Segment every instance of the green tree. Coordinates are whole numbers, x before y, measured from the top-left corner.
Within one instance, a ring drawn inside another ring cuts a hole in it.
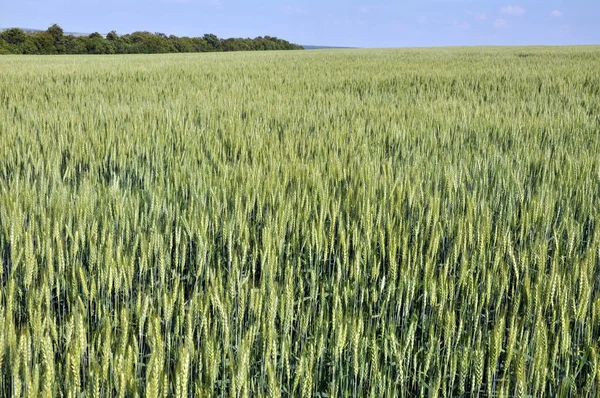
[[[4,39],[0,38],[0,55],[9,54],[10,54],[9,46],[7,42]]]
[[[29,34],[19,28],[12,28],[0,33],[0,53],[27,54],[97,54],[160,53],[191,52],[231,51],[272,50],[303,49],[301,47],[275,37],[266,36],[253,39],[247,38],[235,38],[221,39],[214,34],[206,34],[202,37],[178,37],[174,35],[167,36],[165,33],[135,32],[129,35],[119,36],[114,30],[108,33],[105,37],[97,32],[85,37],[75,37],[71,35],[66,35],[60,25],[54,24],[45,31]]]
[[[49,27],[45,32],[52,36],[56,50],[57,53],[62,54],[66,52],[65,37],[63,29],[57,24],[53,24],[53,25]]]
[[[39,49],[37,46],[36,40],[34,39],[32,35],[27,35],[25,41],[18,46],[17,47],[17,54],[31,54],[29,55],[39,54]]]
[[[190,39],[194,49],[194,52],[206,52],[213,51],[212,49],[206,41],[202,38],[193,38],[191,39]]]
[[[221,44],[219,39],[216,35],[212,34],[206,34],[202,37],[207,43],[212,50],[215,51],[221,51]]]
[[[4,39],[8,44],[15,45],[19,45],[24,43],[27,39],[27,33],[20,29],[16,28],[12,28],[0,33],[0,38]]]
[[[68,54],[86,54],[87,52],[86,42],[87,38],[83,37],[65,36],[65,52]]]
[[[120,36],[113,30],[107,34],[106,39],[106,43],[111,53],[120,54],[125,54],[129,52],[128,46],[126,40]]]
[[[106,35],[106,39],[112,41],[118,40],[119,39],[119,35],[113,30]]]
[[[55,45],[54,37],[50,33],[46,32],[38,32],[31,36],[31,38],[37,49],[37,54],[56,54],[57,52]]]
[[[50,34],[55,40],[59,40],[63,38],[64,36],[64,32],[62,28],[58,25],[54,24],[48,28],[46,32]]]

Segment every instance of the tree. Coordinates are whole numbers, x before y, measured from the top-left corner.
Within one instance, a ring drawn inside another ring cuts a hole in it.
[[[26,40],[18,46],[17,47],[17,54],[29,54],[33,55],[35,54],[39,54],[39,50],[37,46],[33,37],[29,35],[27,35]]]
[[[51,25],[45,32],[51,36],[52,36],[55,48],[57,53],[62,54],[66,52],[65,39],[64,32],[62,28],[56,24]]]
[[[204,34],[203,38],[213,50],[214,51],[220,51],[221,49],[220,41],[218,37],[216,35],[212,34]]]
[[[169,38],[169,39],[172,45],[173,45],[177,52],[182,53],[187,53],[194,52],[195,50],[193,40],[187,37],[183,37],[179,38],[173,35],[172,34]]]
[[[0,38],[4,39],[8,44],[15,45],[23,44],[27,39],[27,34],[23,30],[16,28],[12,28],[0,33]]]
[[[221,39],[214,34],[206,34],[202,37],[178,37],[174,35],[168,36],[164,33],[134,32],[128,35],[120,36],[113,30],[104,36],[97,32],[81,37],[67,36],[59,25],[54,24],[45,31],[39,31],[33,34],[29,34],[19,28],[12,28],[0,33],[0,54],[10,53],[15,54],[123,54],[191,52],[231,51],[303,49],[301,47],[275,37],[266,36],[253,39],[235,38]]]
[[[46,32],[38,32],[31,36],[31,38],[35,45],[37,49],[37,54],[56,54],[57,50],[55,44],[55,39],[50,33]]]
[[[117,33],[113,30],[107,34],[106,39],[109,40],[114,41],[119,39],[119,37]]]
[[[9,46],[7,42],[4,39],[0,38],[0,55],[9,54],[10,54]]]
[[[203,38],[192,38],[190,40],[192,44],[194,53],[195,52],[205,52],[214,51],[209,45]]]
[[[89,38],[83,37],[65,36],[65,52],[68,54],[87,54],[86,40]]]
[[[129,53],[129,48],[124,37],[119,36],[114,30],[107,34],[106,38],[106,42],[110,53],[125,54]]]
[[[46,32],[50,34],[54,39],[56,41],[61,40],[64,36],[64,32],[62,28],[58,25],[54,24],[48,28]]]

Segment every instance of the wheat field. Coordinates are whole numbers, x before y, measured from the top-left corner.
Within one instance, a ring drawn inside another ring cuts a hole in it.
[[[133,56],[0,56],[0,397],[453,397],[600,396],[600,47],[532,47],[375,50]]]

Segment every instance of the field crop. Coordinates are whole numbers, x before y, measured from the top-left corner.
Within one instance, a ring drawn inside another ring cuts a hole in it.
[[[574,48],[477,48],[123,56],[0,57],[0,397],[183,397],[518,396],[600,396],[600,47]]]

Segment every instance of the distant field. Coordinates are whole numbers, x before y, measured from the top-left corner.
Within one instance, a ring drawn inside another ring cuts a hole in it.
[[[549,48],[477,48],[113,56],[2,56],[0,64],[0,396],[144,396],[149,397],[270,396],[335,397],[358,396],[599,396],[600,384],[600,47]]]
[[[348,47],[343,47],[327,46],[309,45],[305,45],[302,47],[306,50],[312,50],[331,49],[351,49]]]
[[[64,32],[65,35],[69,35],[77,37],[82,36],[87,36],[91,34],[89,33],[88,33],[68,32]],[[45,30],[26,28],[18,28],[28,33],[35,33],[44,31]],[[0,28],[0,32],[6,31],[7,30],[11,28]]]

